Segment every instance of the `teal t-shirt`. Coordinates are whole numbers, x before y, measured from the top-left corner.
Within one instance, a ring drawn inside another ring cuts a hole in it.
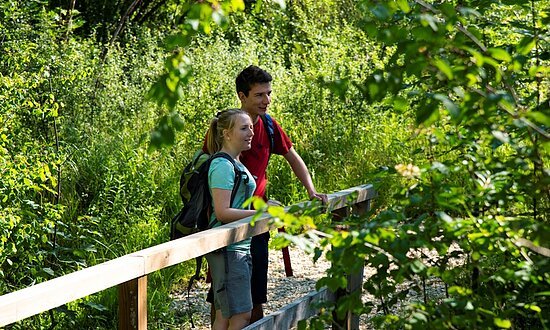
[[[220,157],[212,160],[209,170],[208,177],[208,181],[210,192],[214,188],[232,191],[235,181],[235,172],[233,166],[229,160]],[[253,177],[245,166],[239,162],[236,162],[237,167],[242,171],[246,172],[248,176],[248,180],[245,180],[245,176],[244,173],[232,204],[233,208],[243,209],[243,204],[249,197],[253,195],[256,185],[255,181]],[[227,251],[250,253],[250,238],[232,244],[227,247]],[[222,225],[222,223],[216,219],[215,211],[211,213],[210,224],[214,221],[217,222],[211,227],[217,227]],[[248,195],[245,194],[248,187]],[[214,208],[214,201],[212,201],[212,205]]]

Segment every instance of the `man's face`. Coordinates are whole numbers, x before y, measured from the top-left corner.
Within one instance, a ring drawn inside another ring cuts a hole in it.
[[[239,92],[238,96],[241,102],[241,109],[247,112],[251,115],[254,120],[260,115],[265,114],[271,102],[271,83],[259,83],[252,85],[251,89],[246,97],[243,92]]]

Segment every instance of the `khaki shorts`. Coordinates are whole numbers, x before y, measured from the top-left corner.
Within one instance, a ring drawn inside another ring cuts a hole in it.
[[[221,311],[224,318],[229,318],[234,315],[251,311],[253,306],[252,305],[251,288],[250,283],[251,279],[252,263],[250,254],[240,252],[225,251],[221,252],[210,253],[206,255],[211,272],[212,282],[212,286],[214,294],[214,308]]]

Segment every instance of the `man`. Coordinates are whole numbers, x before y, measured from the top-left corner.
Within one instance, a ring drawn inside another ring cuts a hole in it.
[[[324,194],[317,193],[306,165],[300,156],[293,148],[292,143],[287,135],[277,122],[273,118],[274,136],[274,144],[271,150],[269,135],[260,116],[266,114],[271,103],[271,97],[272,89],[271,84],[272,78],[270,74],[257,66],[251,65],[243,70],[236,78],[236,89],[241,105],[241,109],[245,111],[251,116],[254,127],[254,133],[251,149],[241,153],[240,160],[247,168],[255,178],[257,187],[254,195],[266,199],[265,192],[267,181],[266,171],[271,154],[282,155],[287,161],[295,174],[305,188],[310,199],[317,199],[326,204],[328,197]],[[268,232],[253,237],[251,247],[252,263],[253,267],[251,284],[253,305],[251,323],[263,318],[263,304],[267,302],[268,241],[270,237]]]

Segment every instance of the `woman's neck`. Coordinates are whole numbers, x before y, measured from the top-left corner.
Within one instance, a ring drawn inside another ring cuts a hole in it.
[[[240,153],[240,151],[234,150],[231,149],[226,146],[223,146],[220,151],[220,152],[224,152],[228,154],[233,158],[236,160],[238,160]]]

